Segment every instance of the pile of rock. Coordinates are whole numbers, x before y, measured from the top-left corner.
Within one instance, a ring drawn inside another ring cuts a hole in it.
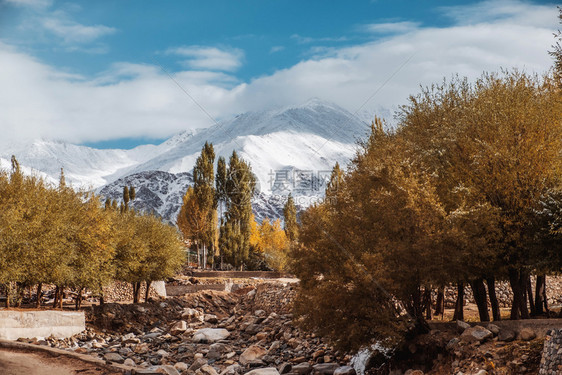
[[[478,325],[472,326],[464,322],[457,321],[457,329],[461,336],[451,339],[447,345],[451,360],[451,370],[453,374],[475,374],[482,375],[490,373],[515,373],[519,374],[536,373],[538,363],[540,359],[540,343],[532,341],[537,336],[531,328],[523,328],[519,332],[506,328],[501,328],[491,322],[485,327]],[[516,338],[520,341],[515,342]]]
[[[350,358],[334,350],[319,338],[302,332],[292,325],[292,315],[288,312],[292,291],[290,287],[265,284],[244,293],[203,292],[181,298],[168,299],[164,302],[155,302],[139,305],[107,305],[93,309],[90,318],[94,328],[65,340],[47,339],[44,344],[101,357],[108,361],[134,366],[141,372],[160,372],[170,374],[214,375],[233,375],[251,372],[252,375],[334,375],[354,375],[354,369],[344,366]]]

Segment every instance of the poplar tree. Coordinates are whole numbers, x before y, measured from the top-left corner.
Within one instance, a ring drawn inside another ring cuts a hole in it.
[[[248,163],[238,157],[237,153],[234,150],[229,160],[227,172],[227,177],[225,186],[226,198],[226,209],[225,220],[220,238],[220,243],[228,262],[235,267],[243,268],[248,262],[250,251],[250,242],[252,215],[252,207],[251,203],[255,190],[256,180]]]
[[[215,153],[212,145],[206,142],[202,149],[200,156],[196,160],[193,172],[193,186],[194,194],[198,204],[199,209],[206,215],[206,220],[208,224],[201,233],[198,245],[201,245],[200,266],[206,269],[208,255],[206,250],[210,249],[214,259],[216,228],[216,214],[217,202],[215,186],[214,165]]]
[[[226,190],[227,170],[227,165],[224,157],[220,156],[217,163],[217,170],[215,184],[216,182],[216,196],[219,213],[218,214],[218,219],[219,229],[224,223],[224,212],[226,204],[227,198]],[[223,270],[223,259],[224,261],[223,247],[219,245],[220,267]],[[220,236],[220,229],[219,231],[219,238]]]
[[[123,206],[123,210],[128,210],[128,205],[130,200],[129,189],[127,186],[124,186],[123,191],[123,202],[124,202]]]
[[[285,231],[286,235],[291,242],[295,242],[298,238],[298,234],[297,213],[293,198],[290,193],[284,206],[283,211],[284,218],[285,224]]]

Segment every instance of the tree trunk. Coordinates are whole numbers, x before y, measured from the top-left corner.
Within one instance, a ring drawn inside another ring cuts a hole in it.
[[[464,321],[464,283],[460,282],[459,282],[457,286],[457,300],[455,305],[455,309],[454,313],[453,320],[457,320]]]
[[[82,298],[82,294],[83,288],[79,288],[77,294],[75,304],[75,310],[78,311],[81,307]]]
[[[531,279],[530,280],[530,275],[527,275],[525,282],[527,290],[527,295],[529,303],[530,308],[531,316],[536,316],[537,312],[533,297]]]
[[[140,299],[141,286],[141,282],[134,282],[132,283],[133,287],[133,302],[134,304],[139,303]]]
[[[535,298],[535,310],[537,315],[543,314],[547,310],[546,297],[546,275],[537,275],[536,279]]]
[[[132,282],[133,298],[133,303],[138,303],[138,300],[137,295],[138,297],[137,288],[137,284],[136,282]]]
[[[431,307],[432,307],[431,290],[430,288],[425,288],[423,297],[424,301],[423,301],[425,312],[425,319],[427,320],[431,320],[432,316]]]
[[[473,296],[478,308],[480,321],[485,322],[490,321],[487,303],[487,299],[486,290],[484,284],[483,279],[471,280],[470,285],[473,291]]]
[[[41,297],[42,291],[42,283],[38,283],[37,287],[36,296],[37,294],[36,301],[36,308],[40,308],[41,304],[42,295]]]
[[[423,305],[421,289],[417,287],[417,289],[411,296],[411,301],[409,309],[409,313],[416,322],[419,318],[423,320]]]
[[[59,307],[62,311],[63,307],[64,291],[64,286],[61,286],[60,289],[59,306]]]
[[[58,299],[59,295],[59,288],[60,287],[56,286],[55,291],[53,304],[53,308],[56,308],[57,306]]]
[[[495,279],[494,277],[490,277],[486,279],[486,281],[488,288],[488,293],[492,310],[492,315],[493,321],[500,321],[501,319],[501,314],[495,288]]]
[[[102,306],[103,306],[105,302],[104,299],[104,294],[103,287],[100,282],[99,284],[99,288],[100,292],[99,297],[99,305]]]
[[[529,313],[527,308],[526,293],[526,279],[524,274],[519,270],[511,268],[508,271],[510,283],[511,288],[513,293],[513,300],[511,310],[511,320],[525,319],[529,319]]]
[[[441,319],[443,319],[444,311],[444,287],[439,287],[438,290],[436,302],[435,311],[435,316],[437,316],[441,315]]]
[[[529,277],[527,273],[523,271],[519,271],[519,281],[520,289],[522,294],[522,298],[520,300],[521,304],[520,306],[521,318],[524,319],[528,319],[530,318],[529,311],[527,303],[527,281],[528,277]]]
[[[146,281],[146,285],[145,298],[145,303],[148,302],[148,301],[150,290],[151,281]]]

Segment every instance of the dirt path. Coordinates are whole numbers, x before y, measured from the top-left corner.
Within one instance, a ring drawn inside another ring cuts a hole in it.
[[[30,375],[78,375],[116,375],[117,373],[110,372],[90,364],[64,357],[52,357],[38,353],[19,352],[0,349],[0,374],[5,375],[19,375],[23,374]]]

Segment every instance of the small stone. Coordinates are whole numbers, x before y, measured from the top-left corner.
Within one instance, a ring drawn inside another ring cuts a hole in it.
[[[333,374],[336,375],[356,375],[356,372],[354,368],[350,366],[343,366],[336,369]]]
[[[133,367],[137,365],[136,364],[133,359],[129,358],[125,359],[125,360],[123,364],[127,366]]]
[[[210,343],[225,339],[231,334],[226,329],[218,328],[204,328],[194,332],[193,338],[193,342],[205,342]]]
[[[255,369],[248,372],[244,375],[279,375],[279,373],[276,368],[271,367],[269,368],[265,368]],[[254,292],[256,291],[254,290],[253,290]]]
[[[169,355],[170,354],[166,351],[162,349],[160,349],[155,353],[159,356],[164,357],[168,357]]]
[[[251,345],[253,346],[248,347],[240,356],[239,360],[240,364],[245,365],[249,364],[251,362],[256,360],[260,360],[261,358],[267,354],[267,350],[261,347],[255,345]]]
[[[330,363],[324,364],[317,364],[313,366],[313,374],[318,375],[333,375],[334,371],[339,367],[339,365],[335,363]]]
[[[497,337],[498,337],[498,340],[508,342],[515,340],[516,334],[513,330],[507,329],[501,329]]]
[[[162,365],[164,366],[159,366],[156,371],[158,373],[168,375],[180,375],[180,374],[176,368],[170,365]]]
[[[213,343],[215,344],[210,345],[209,350],[206,356],[208,360],[209,359],[217,359],[221,357],[222,353],[226,351],[226,346],[223,344],[217,343]]]
[[[478,326],[473,326],[475,327],[467,328],[461,335],[461,340],[467,342],[478,342],[480,343],[492,337],[493,337],[493,333],[485,328]]]
[[[284,362],[286,363],[282,363],[279,367],[278,370],[281,375],[291,372],[292,368],[292,366],[290,363]]]
[[[213,324],[218,323],[218,319],[216,315],[212,314],[205,314],[204,317],[204,321]]]
[[[195,373],[197,374],[195,375],[218,375],[217,371],[211,366],[207,364],[208,365],[204,365],[198,369]]]
[[[446,348],[448,350],[453,350],[458,343],[460,342],[459,338],[455,337],[454,337],[447,343]]]
[[[520,335],[522,340],[527,341],[533,340],[536,336],[536,333],[531,328],[525,327],[520,331]]]
[[[311,373],[312,371],[312,366],[307,362],[303,362],[293,366],[291,372],[292,373],[300,375],[307,375]]]
[[[136,345],[134,349],[134,352],[138,354],[144,354],[149,352],[150,348],[148,344],[146,343],[143,343]]]
[[[197,358],[192,364],[189,368],[190,371],[195,371],[202,367],[202,366],[207,365],[207,360],[203,358]]]
[[[180,372],[184,372],[188,370],[188,365],[186,363],[182,362],[178,362],[173,366]]]
[[[171,327],[170,332],[170,334],[174,336],[179,335],[183,333],[187,330],[187,322],[183,320],[177,322]]]
[[[471,327],[469,324],[463,321],[459,320],[457,320],[456,323],[457,331],[460,333],[462,333],[467,329]]]
[[[500,328],[496,325],[491,323],[489,324],[488,324],[486,328],[494,334],[494,336],[498,335],[500,331]]]
[[[221,375],[235,375],[239,373],[241,369],[241,366],[238,364],[233,364],[229,366],[224,370],[219,374]]]
[[[188,322],[203,322],[203,314],[199,311],[192,308],[185,308],[182,313],[182,318],[188,320]]]
[[[111,353],[107,353],[104,355],[104,359],[107,361],[119,363],[123,363],[124,362],[124,358],[120,355],[117,353],[113,353],[109,352]]]

